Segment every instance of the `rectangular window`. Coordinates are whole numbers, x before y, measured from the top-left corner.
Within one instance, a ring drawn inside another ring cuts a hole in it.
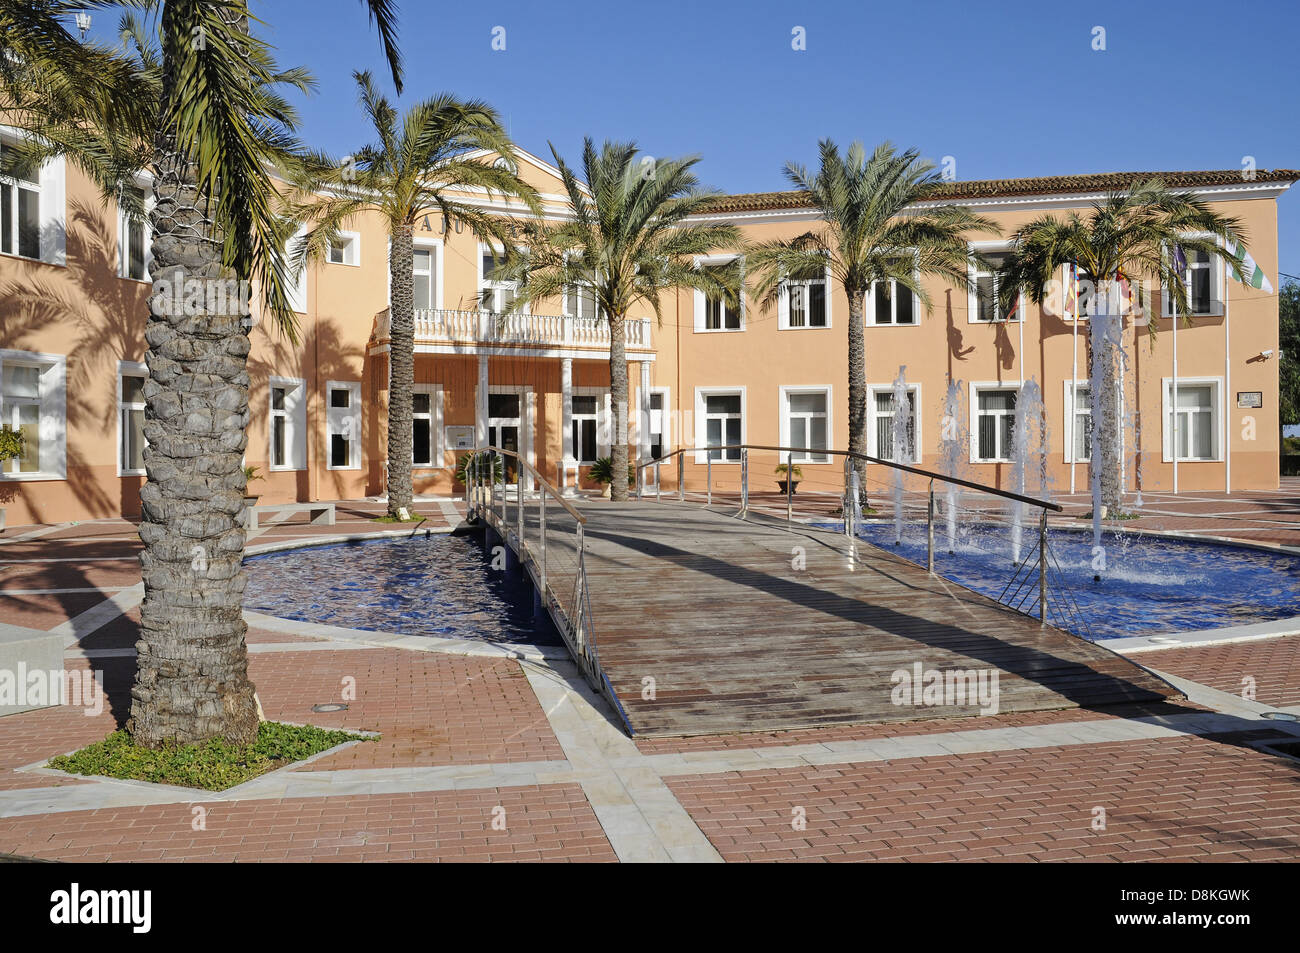
[[[414,248],[412,264],[413,272],[413,287],[414,309],[419,310],[434,310],[436,300],[436,254],[433,248]]]
[[[1091,462],[1091,422],[1092,418],[1091,405],[1091,393],[1089,385],[1079,383],[1074,396],[1071,422],[1072,432],[1071,449],[1072,455],[1071,459],[1076,462]],[[1067,381],[1067,394],[1070,385]]]
[[[481,255],[482,280],[480,302],[481,310],[499,313],[505,312],[513,302],[516,296],[516,284],[511,281],[503,281],[490,277],[495,269],[499,267],[500,263],[490,250],[484,250]]]
[[[824,328],[829,326],[829,317],[827,295],[827,281],[822,279],[803,281],[786,281],[783,286],[782,301],[785,320],[781,326],[794,329],[801,328]]]
[[[143,388],[147,376],[143,373],[123,370],[119,376],[119,429],[120,451],[119,467],[122,475],[139,475],[145,472],[143,453],[145,445],[143,430],[145,407]]]
[[[139,213],[128,213],[125,208],[119,207],[119,276],[136,280],[148,280],[148,268],[150,261],[150,247],[151,235],[148,220]],[[134,207],[144,209],[149,197],[143,187],[130,187],[129,191],[134,200]]]
[[[895,397],[892,387],[874,389],[871,407],[874,418],[874,428],[871,432],[875,445],[868,444],[871,455],[901,463],[917,463],[920,458],[918,434],[918,393],[915,386],[909,386],[907,392],[908,406],[907,410],[905,447],[911,450],[910,457],[905,458],[904,447],[896,448],[894,439]]]
[[[35,259],[40,258],[40,198],[41,192],[38,175],[34,173],[17,175],[0,175],[0,252]],[[12,149],[0,145],[0,156],[7,158]]]
[[[984,257],[989,261],[989,265],[977,267],[972,273],[969,302],[972,321],[982,323],[1020,320],[1023,301],[1019,296],[1008,313],[1003,314],[1003,307],[998,298],[999,289],[997,271],[1004,266],[1009,256],[1009,252],[983,252]]]
[[[293,470],[306,469],[306,429],[304,391],[305,381],[274,378],[270,381],[270,469]]]
[[[327,387],[327,406],[326,410],[328,469],[358,469],[361,464],[361,449],[360,382],[328,382]]]
[[[22,451],[19,457],[0,461],[0,475],[13,478],[65,479],[66,475],[65,415],[66,397],[65,379],[66,361],[63,356],[19,351],[0,351],[0,424],[21,432]]]
[[[15,430],[22,429],[22,456],[3,462],[7,473],[36,473],[41,471],[41,455],[40,425],[41,407],[40,368],[35,366],[7,363],[3,367],[3,392],[0,396],[3,402],[3,414],[0,421]]]
[[[879,325],[916,325],[918,310],[914,293],[910,289],[898,285],[896,281],[890,280],[886,290],[884,282],[874,282],[868,297],[866,312],[868,319]]]
[[[337,237],[330,242],[327,254],[328,263],[355,266],[360,264],[359,252],[360,248],[360,237],[358,233],[352,232],[340,232]]]
[[[740,393],[725,394],[709,394],[704,397],[705,445],[708,449],[708,460],[739,461],[741,452],[736,446],[742,442],[742,427],[743,401]]]
[[[823,391],[786,393],[785,398],[786,424],[786,445],[801,451],[792,453],[795,462],[820,463],[827,462],[829,458],[823,451],[828,450],[828,417],[827,392]],[[782,453],[780,462],[784,463],[786,455]]]
[[[718,296],[701,295],[703,310],[703,329],[708,330],[740,330],[742,326],[740,304],[739,300],[734,304],[729,304],[724,297]],[[722,274],[727,270],[726,266],[712,266],[707,269],[721,280]]]
[[[977,460],[984,462],[1004,462],[1010,459],[1011,441],[1018,391],[1013,389],[986,389],[977,392]]]
[[[1179,382],[1176,399],[1166,401],[1169,405],[1167,448],[1175,448],[1179,461],[1213,460],[1217,458],[1217,410],[1214,385],[1206,383],[1196,383],[1184,384]],[[1167,392],[1173,389],[1170,385],[1166,387]]]
[[[564,297],[564,314],[568,316],[594,320],[598,314],[594,289],[584,283],[566,286]]]
[[[434,393],[416,390],[412,395],[413,427],[413,467],[432,467],[434,463],[435,428]]]
[[[592,464],[598,457],[598,447],[597,442],[600,400],[597,395],[573,395],[572,399],[571,433],[573,452],[578,464]]]
[[[650,450],[652,459],[659,459],[663,457],[666,450],[664,429],[665,413],[665,394],[661,392],[652,392],[649,397],[650,409]]]

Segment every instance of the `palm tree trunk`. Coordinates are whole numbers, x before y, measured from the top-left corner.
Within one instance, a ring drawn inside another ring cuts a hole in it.
[[[846,288],[849,302],[848,335],[848,394],[849,450],[854,453],[867,454],[867,390],[865,366],[864,296],[862,292]],[[863,506],[867,504],[866,481],[866,461],[854,458],[853,466],[858,475],[860,501]]]
[[[413,407],[412,403],[414,356],[413,259],[412,226],[405,224],[393,229],[391,237],[390,264],[391,289],[388,416],[388,473],[387,477],[388,515],[395,519],[400,517],[399,510],[405,508],[409,513],[413,499],[412,467],[413,453]]]
[[[221,237],[204,218],[205,197],[196,190],[194,168],[177,152],[173,135],[164,128],[156,136],[152,254],[155,289],[146,328],[148,379],[145,385],[146,482],[141,491],[141,566],[144,590],[129,729],[135,743],[156,749],[168,742],[195,743],[217,737],[242,745],[255,741],[259,722],[254,689],[247,672],[246,625],[242,617],[245,477],[242,466],[249,417],[247,361],[250,345],[237,294],[217,308],[215,296],[207,297],[207,310],[189,315],[175,305],[192,290],[232,277],[221,268]]]
[[[627,413],[629,402],[629,383],[626,353],[625,314],[610,314],[609,321],[611,338],[610,343],[610,367],[612,412],[614,416],[611,438],[612,473],[611,478],[611,500],[625,503],[629,497],[627,475],[628,464]]]

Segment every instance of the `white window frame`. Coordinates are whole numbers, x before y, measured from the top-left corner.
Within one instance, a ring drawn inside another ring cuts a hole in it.
[[[1208,457],[1178,457],[1179,464],[1223,463],[1224,382],[1223,377],[1188,377],[1178,376],[1177,383],[1179,388],[1209,386],[1211,390],[1211,438],[1213,445],[1213,454]],[[1161,382],[1162,406],[1161,411],[1162,455],[1163,462],[1173,463],[1173,436],[1170,425],[1170,416],[1173,405],[1172,377],[1162,377]]]
[[[444,243],[442,239],[416,238],[413,241],[413,250],[429,251],[431,267],[434,271],[431,277],[432,285],[431,306],[433,310],[444,310]],[[389,284],[391,293],[391,274]]]
[[[130,376],[148,378],[148,372],[146,363],[118,360],[117,365],[116,387],[117,391],[117,477],[146,475],[145,468],[125,468],[123,464],[126,433],[123,426],[123,413],[127,410],[144,412],[145,404],[143,400],[127,404],[124,399],[123,377]],[[145,440],[146,448],[149,443]]]
[[[1009,382],[988,381],[984,382],[972,382],[969,386],[969,430],[968,434],[969,444],[969,462],[973,464],[1004,464],[1012,462],[1010,457],[983,458],[978,455],[979,443],[978,423],[980,418],[978,399],[979,393],[985,391],[1013,391],[1017,393],[1017,404],[1023,385]],[[1014,416],[1014,408],[1010,413]],[[1003,416],[1000,412],[997,416]]]
[[[358,470],[362,468],[362,440],[361,382],[357,381],[344,381],[328,380],[325,389],[325,458],[327,470]],[[340,466],[332,464],[332,440],[335,435],[343,436],[349,441],[348,464]],[[332,393],[335,389],[349,392],[349,405],[346,409],[332,407]]]
[[[35,184],[25,182],[20,185],[10,177],[0,175],[0,181],[8,187],[32,189],[38,193],[38,248],[36,257],[19,255],[17,230],[18,202],[13,205],[14,249],[11,253],[0,248],[0,254],[31,261],[39,261],[59,266],[66,266],[66,160],[61,156],[42,162]],[[0,142],[12,147],[31,136],[29,132],[12,126],[0,125]]]
[[[44,192],[41,183],[41,177],[38,173],[36,182],[16,179],[10,176],[0,174],[0,188],[13,190],[14,194],[11,210],[12,220],[9,224],[13,243],[12,251],[0,247],[0,253],[10,256],[35,261],[42,260],[42,246],[41,223],[43,218]],[[37,212],[37,252],[35,256],[20,253],[19,214],[20,207],[19,194],[20,190],[25,190],[36,194]],[[15,136],[0,137],[0,152],[5,147],[12,148]]]
[[[518,296],[518,282],[491,281],[485,278],[484,263],[484,257],[490,254],[499,256],[503,253],[504,249],[488,243],[478,242],[477,271],[477,287],[479,291],[479,299],[478,310],[488,313],[501,313],[500,306],[500,292],[504,290],[512,291]],[[484,308],[482,302],[482,293],[489,290],[493,291],[493,308]],[[525,303],[516,313],[527,314],[531,313],[529,304]]]
[[[435,383],[431,384],[416,382],[411,390],[413,394],[428,394],[430,398],[430,410],[428,415],[413,413],[413,420],[428,418],[430,425],[430,461],[427,463],[414,461],[414,440],[412,444],[412,469],[421,471],[447,469],[445,439],[443,424],[443,385]]]
[[[343,249],[343,258],[340,262],[333,259],[334,243],[327,249],[326,263],[332,265],[341,265],[355,267],[360,267],[361,236],[359,232],[340,230],[337,234]]]
[[[901,324],[897,318],[900,287],[895,279],[889,279],[891,287],[890,302],[890,321],[883,323],[876,321],[876,303],[875,299],[877,282],[873,282],[865,297],[864,307],[865,309],[864,322],[867,327],[903,327],[907,328],[918,327],[921,323],[922,303],[919,297],[910,289],[904,287],[900,290],[911,295],[913,300],[913,322],[906,324]],[[865,320],[868,315],[870,320]]]
[[[298,471],[307,469],[306,450],[306,380],[273,376],[268,379],[268,470],[274,472]],[[274,419],[278,416],[285,416],[285,439],[287,464],[277,465],[274,461]],[[285,409],[275,410],[273,390],[278,387],[285,388]]]
[[[707,445],[707,433],[706,398],[710,396],[739,396],[741,400],[740,423],[740,443],[746,443],[748,415],[747,400],[747,389],[745,385],[715,386],[696,387],[694,392],[695,414],[695,456],[697,464],[707,464],[709,460],[709,451]],[[711,462],[715,466],[722,465],[740,466],[739,451],[735,459],[716,459]]]
[[[286,296],[291,309],[296,313],[307,314],[309,307],[308,292],[308,273],[311,267],[310,261],[304,261],[302,268],[291,285],[286,290]],[[307,234],[307,227],[303,225],[285,242],[285,256],[292,254],[298,244]]]
[[[676,445],[675,420],[671,408],[671,388],[667,386],[651,386],[648,391],[649,397],[662,396],[663,405],[660,411],[661,452],[665,456],[672,452]],[[646,436],[647,444],[652,445],[653,424],[652,423]],[[653,420],[653,408],[649,412],[649,418]]]
[[[596,428],[596,458],[610,456],[612,452],[612,411],[611,392],[609,388],[598,386],[573,386],[571,397],[586,396],[593,396],[597,398]],[[577,443],[572,448],[574,459],[579,466],[590,466],[595,460],[579,459]],[[570,403],[570,436],[572,436],[572,423],[578,418]]]
[[[810,331],[829,330],[833,325],[833,305],[834,287],[831,267],[828,263],[822,281],[825,287],[825,325],[811,325],[791,326],[790,321],[790,309],[789,292],[791,287],[797,285],[806,289],[817,281],[817,279],[794,281],[783,279],[778,289],[778,330]]]
[[[129,252],[130,228],[133,223],[119,203],[117,211],[117,275],[125,279],[147,283],[151,281],[150,274],[152,263],[152,232],[149,216],[155,205],[152,185],[153,179],[149,173],[141,173],[134,177],[133,186],[143,191],[144,219],[138,222],[142,229],[142,257],[144,273],[142,278],[132,278],[129,273],[130,256]]]
[[[780,385],[779,389],[779,438],[781,446],[793,447],[791,435],[791,416],[789,402],[791,396],[814,394],[822,395],[825,401],[826,447],[828,451],[835,448],[833,426],[833,388],[829,385]],[[815,453],[805,454],[794,454],[794,464],[822,464],[831,462],[830,453],[823,453],[819,455]],[[780,458],[779,463],[786,463],[786,454],[779,454]]]
[[[693,289],[693,328],[695,333],[713,334],[718,333],[736,333],[746,331],[747,319],[747,310],[743,284],[743,256],[734,254],[695,256],[694,263],[697,269],[711,268],[728,265],[736,260],[742,260],[741,287],[737,308],[738,327],[732,328],[727,327],[717,328],[707,328],[708,296],[700,289]],[[723,308],[730,311],[730,307],[723,302]]]
[[[562,312],[563,316],[590,320],[594,320],[599,316],[600,310],[596,301],[594,289],[589,282],[576,282],[566,286],[562,295]],[[585,299],[581,291],[588,291],[590,295],[589,300],[592,310],[592,314],[583,314],[581,307],[575,309],[574,304]]]
[[[1224,257],[1220,254],[1210,255],[1210,260],[1207,264],[1210,275],[1210,310],[1201,312],[1192,312],[1190,317],[1207,317],[1222,316],[1224,312],[1224,290],[1225,270]],[[1175,301],[1173,295],[1166,289],[1162,289],[1162,318],[1173,318]],[[1183,276],[1190,304],[1192,263],[1189,259],[1188,267]],[[1207,233],[1186,234],[1187,238],[1209,239],[1214,237]]]
[[[17,460],[5,461],[0,471],[0,481],[45,481],[66,479],[66,355],[0,349],[0,422],[13,425],[14,421],[4,397],[4,366],[9,363],[40,368],[39,391],[38,439],[41,447],[42,470],[30,472],[11,472],[18,464]]]
[[[893,393],[894,385],[890,383],[868,384],[867,411],[867,419],[868,455],[884,459],[877,437],[877,421],[880,417],[891,416],[878,413],[875,396],[879,393]],[[922,430],[923,415],[921,411],[921,400],[922,386],[919,382],[913,383],[906,383],[912,411],[914,435],[913,458],[909,460],[895,461],[906,464],[918,464],[922,462],[924,445]]]
[[[1091,385],[1089,379],[1080,379],[1076,381],[1066,380],[1062,381],[1063,395],[1064,446],[1064,463],[1091,463],[1091,455],[1076,457],[1074,453],[1077,421],[1080,412],[1074,406],[1074,390],[1087,388],[1089,399],[1086,414],[1091,428]]]
[[[968,268],[968,324],[991,325],[1002,323],[1017,323],[1025,321],[1026,307],[1025,297],[1023,293],[1018,296],[1015,311],[1015,317],[985,321],[978,318],[978,279],[995,273],[980,270],[972,263]],[[981,253],[1007,253],[1013,251],[1013,244],[994,240],[993,242],[972,242],[968,245],[973,251]],[[994,304],[997,308],[997,283],[994,279]]]

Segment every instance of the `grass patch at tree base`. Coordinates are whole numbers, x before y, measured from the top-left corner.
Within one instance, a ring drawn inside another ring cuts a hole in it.
[[[398,524],[405,523],[417,523],[426,521],[428,517],[416,513],[412,513],[409,519],[405,520],[387,515],[373,518],[372,521],[378,523]]]
[[[262,721],[256,742],[243,746],[229,744],[220,739],[189,745],[170,745],[157,750],[135,745],[125,730],[116,731],[105,739],[71,754],[52,758],[46,766],[74,774],[100,776],[221,791],[291,763],[302,760],[345,742],[373,740],[373,736],[365,736],[343,731]]]

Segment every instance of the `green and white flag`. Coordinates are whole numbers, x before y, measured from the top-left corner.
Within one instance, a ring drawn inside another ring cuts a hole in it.
[[[1236,279],[1249,286],[1270,293],[1274,290],[1263,271],[1239,240],[1226,242],[1226,251],[1231,260],[1229,265]]]

